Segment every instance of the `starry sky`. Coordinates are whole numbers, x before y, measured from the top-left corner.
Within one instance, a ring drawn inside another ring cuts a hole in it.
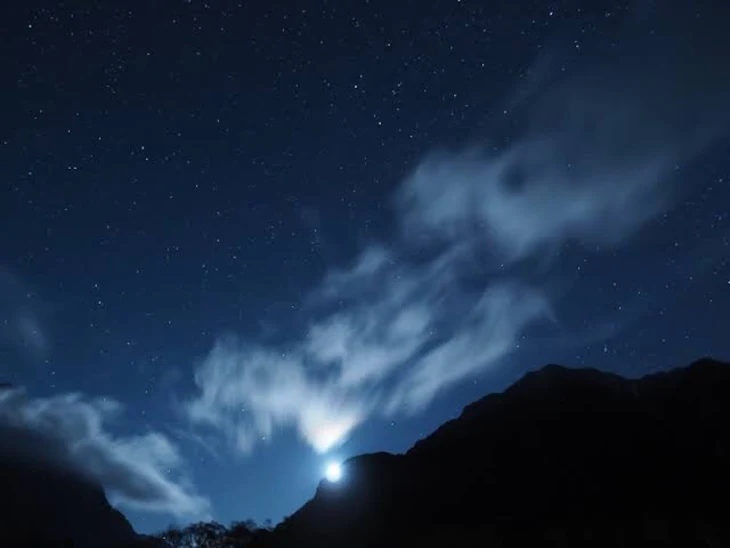
[[[0,397],[0,419],[62,439],[71,457],[104,485],[111,499],[143,533],[198,519],[282,519],[312,496],[327,463],[371,450],[402,451],[474,400],[547,363],[594,367],[634,376],[685,364],[702,355],[730,359],[726,314],[730,307],[730,78],[724,65],[730,51],[722,9],[711,2],[552,1],[402,0],[79,2],[5,2],[0,15],[0,380],[14,385]]]

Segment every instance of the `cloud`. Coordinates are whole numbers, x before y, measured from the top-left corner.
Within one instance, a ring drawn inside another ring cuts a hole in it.
[[[417,366],[412,367],[396,387],[387,403],[388,412],[393,412],[403,408],[418,412],[431,402],[437,393],[466,378],[488,365],[495,362],[512,351],[519,336],[528,325],[535,321],[550,316],[550,305],[543,294],[530,288],[499,284],[491,284],[481,296],[463,321],[457,323],[454,331],[447,340],[430,349],[419,358]]]
[[[196,374],[196,382],[201,388],[201,396],[188,403],[187,410],[192,421],[221,427],[235,446],[245,452],[251,449],[257,440],[272,436],[275,425],[296,424],[302,436],[318,450],[327,450],[363,419],[362,409],[358,402],[348,399],[330,383],[319,383],[310,378],[304,366],[301,355],[291,355],[259,347],[245,346],[233,337],[220,340]]]
[[[609,248],[625,243],[692,186],[677,168],[696,160],[728,130],[730,79],[722,66],[724,56],[710,54],[718,42],[705,34],[657,26],[654,33],[634,28],[614,48],[564,76],[543,82],[532,81],[529,93],[520,93],[519,111],[513,112],[515,133],[507,146],[476,146],[466,150],[436,152],[426,157],[395,191],[392,204],[399,229],[388,244],[367,246],[351,265],[331,271],[307,298],[311,315],[303,334],[282,346],[268,346],[231,336],[221,339],[195,370],[196,391],[185,404],[192,423],[222,430],[240,450],[249,451],[258,440],[271,438],[278,428],[294,427],[313,448],[324,452],[342,442],[352,430],[370,417],[419,412],[443,391],[511,356],[523,334],[545,322],[558,321],[557,305],[534,271],[528,281],[522,275],[533,260],[553,256],[567,244]],[[683,24],[696,25],[696,18],[678,18]]]
[[[498,361],[512,350],[524,327],[551,314],[549,302],[539,291],[514,281],[492,281],[477,298],[458,284],[459,262],[455,253],[433,259],[427,266],[407,267],[396,261],[381,261],[375,269],[374,250],[368,250],[349,271],[334,273],[318,290],[323,303],[329,300],[346,303],[342,310],[328,313],[308,326],[305,336],[285,348],[264,347],[233,336],[223,337],[198,367],[194,378],[199,392],[185,404],[187,413],[194,424],[221,429],[235,448],[248,453],[258,441],[270,439],[278,428],[293,426],[316,451],[325,452],[340,444],[355,427],[374,414],[415,413],[427,405],[439,392]]]
[[[108,431],[105,424],[123,411],[120,404],[110,399],[88,399],[79,394],[67,394],[44,398],[32,398],[22,389],[6,388],[0,391],[0,439],[1,452],[20,452],[24,458],[40,459],[50,465],[68,465],[94,480],[104,487],[112,503],[136,509],[167,513],[180,517],[199,517],[209,515],[209,503],[181,478],[182,459],[176,447],[162,434],[153,431],[143,435],[121,437],[115,436]],[[21,438],[18,432],[27,432],[23,443],[13,443]]]
[[[5,347],[16,349],[33,359],[40,360],[47,354],[49,342],[43,320],[46,310],[45,306],[29,286],[18,276],[10,270],[0,266],[0,348]]]
[[[515,114],[521,131],[511,143],[498,149],[476,148],[456,153],[431,154],[399,188],[395,198],[405,235],[411,238],[432,237],[453,242],[478,233],[503,255],[502,259],[514,262],[568,242],[617,246],[667,207],[690,182],[677,179],[676,170],[701,155],[729,130],[730,77],[722,66],[720,51],[730,55],[727,38],[705,31],[702,40],[685,29],[669,28],[649,41],[628,35],[614,54],[596,58],[588,67],[551,84]]]

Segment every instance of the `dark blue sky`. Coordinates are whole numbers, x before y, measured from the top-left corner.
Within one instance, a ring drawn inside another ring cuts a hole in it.
[[[0,102],[0,377],[27,391],[20,405],[29,427],[45,427],[50,417],[81,463],[103,454],[90,466],[141,532],[209,515],[221,521],[250,518],[280,520],[312,495],[326,462],[370,450],[402,451],[476,398],[547,362],[603,368],[634,376],[686,363],[701,355],[730,358],[726,317],[730,302],[730,160],[728,153],[728,77],[721,68],[729,48],[719,13],[709,2],[681,2],[670,12],[650,2],[510,2],[377,0],[302,2],[31,2],[1,7]]]

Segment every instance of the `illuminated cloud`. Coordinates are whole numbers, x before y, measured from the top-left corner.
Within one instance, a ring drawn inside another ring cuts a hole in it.
[[[249,451],[257,442],[272,437],[276,426],[295,424],[302,437],[317,450],[324,452],[340,442],[349,431],[362,421],[365,415],[364,408],[353,398],[345,397],[334,383],[318,383],[308,375],[302,356],[246,346],[230,336],[219,341],[196,373],[196,382],[201,390],[199,397],[189,402],[186,408],[190,418],[195,422],[222,428],[233,445],[243,452]]]
[[[233,446],[244,452],[250,451],[257,442],[271,439],[278,428],[294,426],[304,440],[318,452],[325,452],[342,443],[353,429],[373,414],[412,413],[425,407],[438,392],[494,364],[513,349],[522,331],[528,324],[550,315],[549,304],[541,293],[524,285],[511,282],[492,282],[475,301],[457,285],[443,284],[452,277],[438,260],[431,268],[407,270],[396,266],[376,288],[360,287],[362,294],[352,294],[350,287],[339,286],[339,295],[350,298],[350,308],[313,322],[302,339],[286,348],[267,348],[249,344],[230,336],[220,340],[196,370],[195,381],[199,391],[186,405],[188,416],[196,424],[222,430]],[[442,325],[445,314],[459,316],[461,320]],[[371,295],[370,299],[360,299],[363,294]]]

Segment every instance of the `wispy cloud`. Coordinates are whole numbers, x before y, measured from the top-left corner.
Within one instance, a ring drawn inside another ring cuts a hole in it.
[[[47,308],[39,299],[31,287],[22,280],[17,274],[6,268],[0,266],[0,348],[5,347],[12,348],[35,360],[41,360],[46,354],[49,347],[49,342],[43,320]]]
[[[157,432],[125,437],[115,436],[107,429],[106,423],[123,410],[115,400],[86,398],[79,394],[68,394],[45,398],[32,398],[22,389],[4,388],[0,393],[0,451],[23,452],[24,458],[40,459],[49,464],[65,464],[95,480],[105,489],[112,503],[130,508],[167,513],[179,517],[206,517],[209,513],[209,502],[197,493],[181,474],[182,460],[177,448],[163,435]],[[18,444],[18,433],[29,433],[23,438],[26,442]]]
[[[232,336],[221,339],[195,372],[197,391],[185,405],[192,422],[222,429],[237,447],[246,452],[259,440],[272,437],[277,428],[292,427],[318,451],[325,451],[343,441],[352,429],[371,416],[416,412],[429,404],[438,393],[503,360],[512,353],[521,334],[542,321],[556,321],[555,304],[534,279],[529,283],[519,276],[521,263],[552,254],[568,243],[608,248],[622,244],[672,203],[691,182],[676,176],[676,167],[694,160],[728,130],[729,79],[720,62],[707,55],[713,40],[675,40],[678,35],[657,31],[649,44],[644,38],[638,49],[629,35],[609,54],[560,79],[532,88],[515,116],[518,131],[508,146],[499,148],[479,146],[456,152],[430,154],[396,190],[392,204],[401,228],[388,245],[370,245],[349,267],[333,270],[309,296],[312,314],[304,335],[282,347],[268,347]]]

